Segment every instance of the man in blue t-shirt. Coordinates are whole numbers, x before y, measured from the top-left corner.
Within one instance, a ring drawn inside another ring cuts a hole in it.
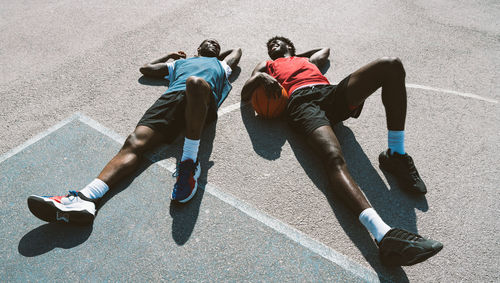
[[[96,210],[95,204],[109,189],[134,172],[143,154],[163,142],[171,142],[179,135],[181,131],[185,129],[185,138],[182,157],[177,169],[178,177],[172,193],[171,199],[182,203],[189,201],[196,193],[197,181],[201,171],[197,156],[201,135],[204,125],[215,120],[217,116],[217,110],[227,96],[231,88],[228,78],[233,68],[237,66],[242,54],[241,48],[232,49],[221,53],[219,43],[213,39],[207,39],[202,42],[198,48],[198,56],[186,59],[186,54],[182,51],[171,53],[140,68],[140,72],[145,76],[156,78],[164,78],[170,81],[169,88],[146,112],[140,120],[133,133],[129,135],[120,151],[104,168],[98,177],[80,191],[71,191],[65,196],[41,196],[33,195],[28,198],[28,205],[31,212],[40,219],[50,222],[60,222],[82,224],[89,224],[93,222]]]

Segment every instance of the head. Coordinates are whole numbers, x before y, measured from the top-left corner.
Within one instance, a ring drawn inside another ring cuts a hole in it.
[[[291,56],[295,56],[295,48],[292,42],[288,38],[280,36],[276,36],[268,40],[267,45],[268,54],[272,60],[274,60],[278,58]]]
[[[200,45],[197,50],[199,56],[208,57],[218,57],[221,49],[219,44],[217,40],[213,39],[205,39]]]

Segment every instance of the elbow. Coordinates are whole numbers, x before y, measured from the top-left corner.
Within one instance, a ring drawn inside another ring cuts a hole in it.
[[[250,96],[248,91],[247,88],[244,87],[242,90],[241,95],[241,99],[242,101],[246,101],[249,100],[249,96]]]
[[[234,59],[231,63],[230,67],[233,69],[238,65],[242,55],[242,50],[241,48],[237,48],[234,50],[235,54]]]
[[[139,68],[140,73],[144,75],[147,75],[148,73],[149,68],[148,64],[147,64],[143,65],[143,66]]]
[[[251,88],[248,84],[245,84],[242,90],[241,95],[241,99],[242,101],[246,101],[250,100],[252,96]]]
[[[237,48],[236,50],[237,54],[237,61],[239,62],[240,59],[242,55],[242,49],[241,48]]]

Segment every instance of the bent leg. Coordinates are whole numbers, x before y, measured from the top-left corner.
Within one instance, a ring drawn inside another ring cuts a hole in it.
[[[355,182],[348,171],[344,158],[341,151],[340,145],[331,127],[329,126],[322,126],[313,131],[309,136],[307,141],[318,153],[325,165],[331,186],[336,193],[343,199],[347,206],[355,212],[357,217],[364,209],[372,207],[359,187]]]
[[[195,194],[197,190],[198,181],[201,171],[200,165],[198,161],[198,152],[201,134],[204,126],[209,106],[211,96],[211,87],[204,79],[194,76],[190,76],[186,81],[186,97],[185,120],[186,129],[185,132],[185,138],[181,160],[177,170],[178,177],[173,189],[171,199],[183,203],[189,201]]]
[[[138,125],[133,133],[128,136],[124,144],[120,150],[103,169],[97,178],[104,182],[110,187],[116,184],[131,174],[137,167],[144,152],[151,149],[160,143],[161,137],[158,132],[146,126]]]
[[[400,131],[404,130],[407,106],[407,97],[405,83],[405,71],[399,58],[393,58],[385,57],[370,63],[351,74],[347,88],[347,101],[350,106],[358,106],[379,88],[382,87],[382,99],[386,112],[387,126],[389,130]]]
[[[186,80],[186,107],[185,111],[186,131],[186,138],[193,140],[200,140],[201,135],[209,107],[211,91],[210,85],[202,78],[191,76]]]

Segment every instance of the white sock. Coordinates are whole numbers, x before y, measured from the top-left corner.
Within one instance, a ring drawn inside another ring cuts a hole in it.
[[[183,149],[183,153],[182,155],[181,162],[190,159],[196,162],[197,160],[198,151],[200,143],[200,140],[193,140],[186,138],[185,139]]]
[[[388,146],[390,150],[391,154],[392,153],[396,152],[400,154],[405,154],[405,146],[404,141],[405,131],[395,131],[389,130],[388,133]]]
[[[109,189],[108,185],[100,179],[96,178],[84,188],[80,191],[84,196],[90,199],[94,199],[101,198]]]
[[[367,208],[360,214],[359,219],[360,221],[365,227],[375,238],[378,243],[380,242],[385,235],[391,228],[391,227],[387,225],[373,208]]]

